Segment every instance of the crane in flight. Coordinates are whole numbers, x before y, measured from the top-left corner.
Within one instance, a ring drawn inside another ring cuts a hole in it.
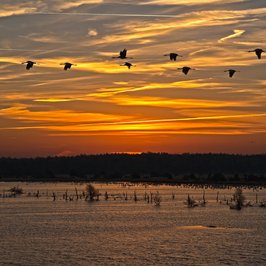
[[[72,65],[75,66],[77,65],[67,62],[66,63],[62,63],[59,65],[64,65],[64,68],[63,68],[66,72],[66,70],[71,69]]]
[[[232,78],[235,73],[238,72],[240,72],[233,69],[227,69],[229,70],[225,70],[224,72],[228,72],[230,78]]]
[[[188,74],[190,70],[196,70],[189,67],[185,66],[181,68],[176,68],[179,70],[181,70],[186,76]]]
[[[258,59],[261,59],[261,56],[263,52],[265,52],[263,49],[259,48],[256,49],[247,51],[250,52],[255,52],[256,56],[257,54]]]
[[[35,65],[33,64],[35,64],[37,63],[32,61],[28,60],[30,61],[22,62],[22,64],[26,64],[26,69],[29,70]]]
[[[127,59],[127,58],[132,59],[132,58],[127,57],[127,49],[125,49],[121,51],[120,52],[118,57],[112,57],[114,58]]]
[[[169,56],[170,60],[172,61],[176,61],[176,60],[178,56],[181,57],[182,57],[182,56],[176,53],[170,53],[168,54],[164,54],[164,56]]]
[[[134,65],[129,62],[126,62],[123,64],[119,66],[127,66],[129,70],[132,66],[136,66]]]

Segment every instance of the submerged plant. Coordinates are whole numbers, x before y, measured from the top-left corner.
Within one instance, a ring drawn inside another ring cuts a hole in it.
[[[99,190],[95,188],[92,184],[88,184],[86,187],[87,198],[92,201],[95,200],[95,197],[98,201],[99,199],[99,194],[100,196]]]
[[[192,207],[196,207],[197,206],[196,202],[193,198],[192,199],[188,193],[187,201],[186,199],[185,203],[187,206],[187,207],[191,208]]]
[[[161,202],[161,197],[158,191],[157,191],[156,195],[154,197],[154,202],[155,206],[160,206]]]
[[[15,186],[11,188],[10,187],[9,192],[10,192],[14,195],[19,195],[23,194],[23,189],[18,187],[19,186],[15,187]]]
[[[244,202],[245,198],[243,194],[243,192],[241,188],[236,188],[234,193],[233,196],[233,197],[235,201],[235,205],[231,205],[230,207],[231,209],[235,209],[239,210],[244,206]]]

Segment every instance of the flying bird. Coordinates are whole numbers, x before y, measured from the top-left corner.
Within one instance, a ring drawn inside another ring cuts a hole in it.
[[[65,71],[69,69],[71,69],[72,65],[76,66],[77,65],[67,62],[66,63],[62,63],[59,65],[64,65],[64,68],[63,68]]]
[[[22,64],[26,64],[26,69],[29,70],[34,66],[35,63],[36,65],[36,62],[30,61],[25,61],[27,62],[22,62]]]
[[[196,70],[189,67],[185,66],[186,67],[178,68],[177,69],[182,71],[186,76],[190,70]]]
[[[125,49],[121,51],[120,52],[118,57],[112,57],[114,58],[127,59],[128,58],[127,55],[127,50]],[[130,59],[132,59],[131,57]]]
[[[261,59],[261,54],[266,51],[262,50],[264,49],[258,48],[253,50],[247,51],[250,52],[255,52],[256,56],[257,54],[258,59]]]
[[[176,61],[176,60],[178,56],[181,57],[182,57],[182,56],[176,53],[171,53],[163,55],[165,56],[169,56],[171,61]]]
[[[122,65],[119,66],[127,66],[129,70],[132,66],[136,66],[128,62],[126,62]]]
[[[240,72],[233,69],[230,69],[223,72],[228,72],[229,73],[229,77],[232,78],[235,73],[238,72]]]

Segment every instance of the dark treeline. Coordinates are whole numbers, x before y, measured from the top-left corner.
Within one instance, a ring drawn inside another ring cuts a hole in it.
[[[0,180],[5,181],[11,180],[22,181],[77,181],[81,182],[94,181],[124,181],[159,182],[177,182],[235,183],[266,184],[266,155],[240,155],[218,154],[177,154],[155,153],[131,154],[111,154],[89,155],[82,155],[71,157],[22,158],[21,159],[9,158],[0,158]]]

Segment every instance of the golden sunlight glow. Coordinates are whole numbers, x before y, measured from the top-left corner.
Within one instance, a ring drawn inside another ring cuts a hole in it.
[[[78,100],[78,97],[77,99],[65,98],[49,98],[47,99],[36,99],[33,101],[38,102],[42,102],[55,103],[60,102],[58,103],[63,102],[69,102],[74,100]]]
[[[88,113],[74,112],[70,110],[59,110],[55,112],[53,111],[35,111],[35,112],[28,110],[26,106],[22,105],[15,106],[0,110],[0,116],[4,116],[8,118],[11,118],[19,120],[36,121],[54,122],[77,123],[95,122],[100,123],[98,122],[115,121],[120,121],[123,116],[113,115],[109,115],[98,113]]]
[[[0,141],[0,155],[7,155],[25,154],[25,150],[32,145],[33,155],[46,154],[64,154],[64,150],[70,154],[84,152],[127,151],[137,153],[149,150],[154,151],[179,152],[201,151],[254,152],[265,152],[266,143],[265,74],[265,52],[260,61],[253,51],[257,48],[266,49],[265,6],[260,1],[248,6],[245,0],[181,0],[116,1],[90,0],[48,1],[34,1],[23,2],[2,1],[0,15],[3,24],[0,28]],[[30,60],[38,63],[28,70],[21,63]],[[122,49],[127,49],[127,59],[117,58]],[[62,63],[73,63],[71,69],[64,71]],[[238,70],[232,78],[225,71],[229,69]],[[190,67],[191,71],[186,75],[180,70],[185,66]],[[169,58],[169,53],[179,53],[176,61]],[[33,141],[44,144],[45,149],[38,148]],[[260,145],[248,144],[253,137]],[[132,67],[128,69],[126,62],[132,63]],[[22,146],[16,152],[15,148],[18,144]],[[1,153],[3,144],[7,149]],[[208,141],[212,137],[212,144]]]

